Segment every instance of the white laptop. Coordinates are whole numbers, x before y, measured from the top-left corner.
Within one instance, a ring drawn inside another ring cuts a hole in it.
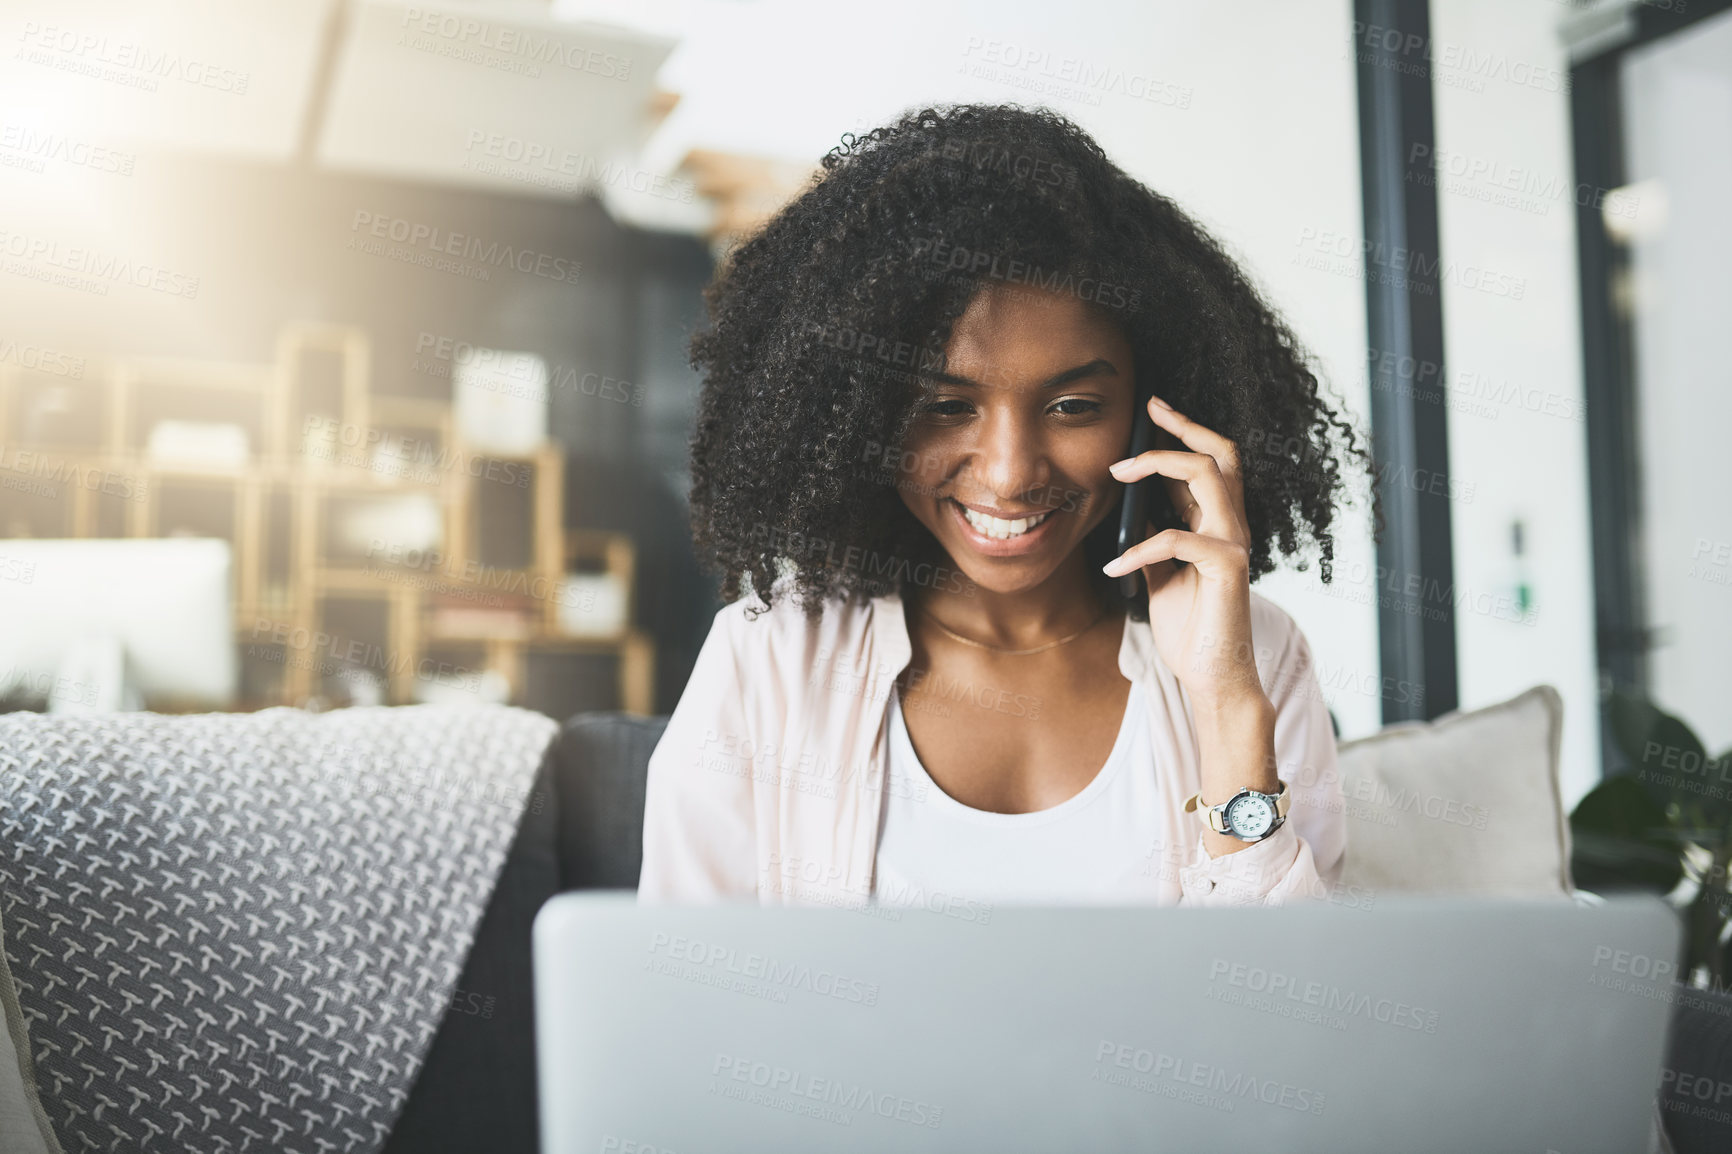
[[[1658,898],[1615,899],[1595,908],[1553,900],[1382,899],[1371,909],[1319,904],[1262,909],[996,907],[968,921],[924,910],[642,906],[624,893],[565,893],[542,907],[534,933],[540,1123],[543,1154],[811,1154],[818,1151],[992,1152],[1236,1151],[1624,1153],[1646,1150],[1675,980],[1681,927]]]

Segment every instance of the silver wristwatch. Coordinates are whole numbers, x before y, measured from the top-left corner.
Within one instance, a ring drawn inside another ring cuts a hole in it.
[[[1219,805],[1207,806],[1202,803],[1200,793],[1192,795],[1184,804],[1184,813],[1199,812],[1213,831],[1228,834],[1246,842],[1257,842],[1270,836],[1284,823],[1290,804],[1290,795],[1285,782],[1280,782],[1280,791],[1274,795],[1243,788]]]

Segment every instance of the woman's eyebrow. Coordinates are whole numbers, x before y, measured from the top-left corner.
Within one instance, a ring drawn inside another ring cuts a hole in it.
[[[1117,367],[1102,357],[1092,361],[1063,371],[1042,383],[1038,388],[1045,389],[1057,388],[1083,378],[1098,375],[1117,375]],[[963,387],[983,388],[988,386],[969,378],[940,371],[927,371],[924,375],[934,380]]]

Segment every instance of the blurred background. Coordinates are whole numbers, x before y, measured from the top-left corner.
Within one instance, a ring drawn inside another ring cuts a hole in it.
[[[1317,370],[1377,443],[1390,528],[1374,546],[1365,507],[1353,510],[1328,588],[1313,567],[1260,582],[1305,628],[1341,736],[1502,700],[1540,681],[1562,691],[1565,804],[1619,766],[1602,707],[1613,687],[1643,692],[1689,722],[1710,749],[1732,745],[1732,505],[1719,430],[1732,424],[1732,367],[1706,341],[1732,313],[1732,13],[1725,2],[1521,0],[1134,0],[1047,5],[662,0],[412,4],[367,0],[5,0],[0,12],[0,678],[6,709],[246,709],[456,700],[511,701],[562,718],[584,709],[671,712],[719,603],[689,548],[686,453],[699,384],[685,356],[717,259],[807,182],[825,150],[916,105],[974,100],[1048,105],[1081,123],[1122,167],[1191,211],[1235,253],[1313,353]]]

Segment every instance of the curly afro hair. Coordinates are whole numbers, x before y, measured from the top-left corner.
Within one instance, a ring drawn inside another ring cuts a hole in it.
[[[1300,344],[1221,246],[1171,201],[1128,176],[1077,125],[1051,111],[1004,104],[925,108],[830,150],[809,187],[727,257],[705,296],[711,324],[692,338],[692,363],[704,376],[692,451],[691,515],[696,555],[722,578],[721,597],[730,602],[749,592],[765,602],[787,588],[812,618],[827,598],[873,597],[919,584],[966,584],[937,540],[898,497],[901,444],[942,360],[952,324],[978,290],[994,282],[1078,294],[1115,319],[1133,349],[1139,397],[1154,392],[1240,446],[1253,580],[1274,569],[1277,554],[1303,560],[1315,548],[1324,582],[1330,581],[1341,460],[1374,467],[1353,428],[1323,397]],[[1083,543],[1103,596],[1146,621],[1147,602],[1123,601],[1099,568],[1114,555],[1117,504]]]

